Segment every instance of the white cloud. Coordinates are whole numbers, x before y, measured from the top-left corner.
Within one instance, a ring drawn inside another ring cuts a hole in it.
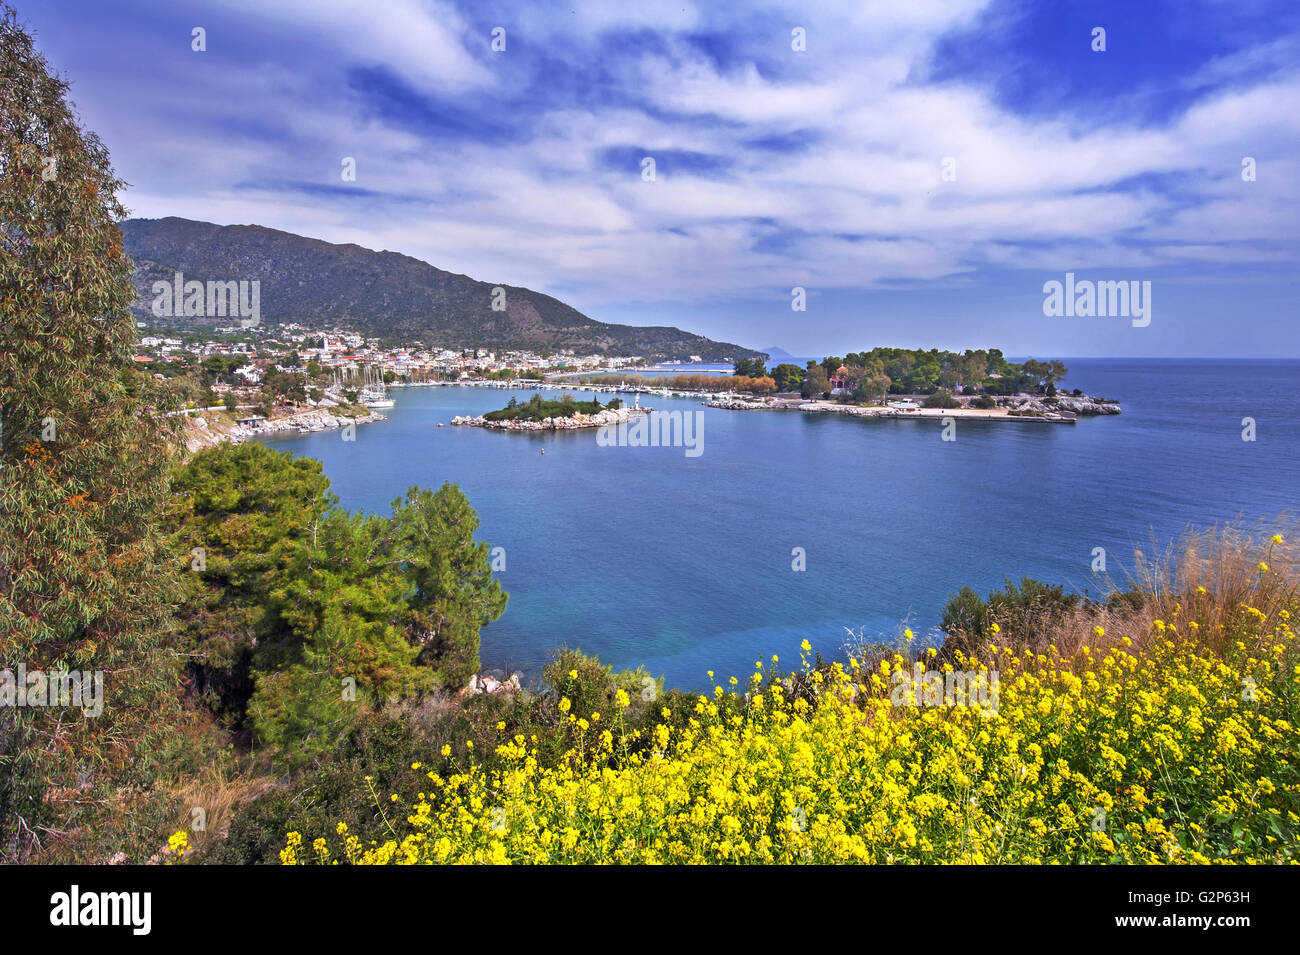
[[[421,90],[433,93],[454,92],[492,84],[494,75],[482,62],[490,53],[490,33],[470,39],[464,19],[452,4],[434,0],[326,0],[222,0],[225,6],[255,19],[272,20],[291,38],[309,38],[335,49],[341,60],[359,60],[369,65],[391,68]]]
[[[1233,84],[1164,124],[1081,123],[1072,115],[1030,118],[1007,111],[980,85],[925,81],[923,67],[938,36],[973,22],[983,3],[918,0],[826,3],[807,8],[763,2],[737,11],[680,2],[613,6],[586,2],[502,15],[515,56],[528,47],[581,68],[600,58],[613,89],[596,96],[526,98],[538,106],[512,113],[521,75],[489,69],[488,36],[447,3],[224,0],[227,8],[323,50],[306,75],[278,63],[215,78],[195,71],[188,86],[123,80],[134,104],[115,97],[112,147],[127,178],[140,185],[125,198],[136,213],[258,223],[328,239],[402,251],[474,277],[537,287],[582,287],[585,302],[726,300],[789,284],[866,288],[898,279],[931,281],[984,268],[1146,268],[1217,261],[1275,263],[1293,258],[1300,187],[1300,73],[1282,68],[1294,43],[1280,41],[1209,64],[1203,77]],[[342,77],[353,66],[384,67],[427,96],[472,111],[500,102],[501,118],[532,138],[440,138],[358,111]],[[727,170],[701,176],[662,161],[656,183],[642,182],[639,165],[608,169],[605,151],[692,152],[721,157]],[[342,204],[282,186],[287,183],[338,186],[341,156],[358,157],[358,185],[390,199]],[[736,43],[732,57],[706,58],[686,34],[724,30]],[[659,32],[659,43],[617,45],[609,31],[630,25]],[[803,149],[779,152],[747,145],[765,137],[803,138]],[[789,28],[807,26],[809,52],[789,51]],[[1241,155],[1259,159],[1258,182],[1240,182]],[[956,182],[939,175],[945,156],[956,159]],[[321,82],[338,88],[337,98],[319,96]]]

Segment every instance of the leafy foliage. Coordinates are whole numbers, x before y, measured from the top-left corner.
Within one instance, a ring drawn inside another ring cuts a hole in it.
[[[1015,646],[1035,649],[1046,646],[1052,634],[1069,614],[1084,605],[1080,595],[1067,593],[1062,585],[1050,585],[1026,576],[1019,584],[1009,579],[1005,580],[1003,588],[991,591],[986,602],[969,587],[964,587],[947,601],[942,614],[941,627],[955,643],[971,648],[984,645],[993,634]]]
[[[772,370],[771,376],[778,391],[792,391],[799,390],[806,376],[806,371],[791,363],[780,363]]]
[[[529,401],[522,404],[517,403],[513,397],[508,407],[483,414],[484,419],[490,421],[505,420],[540,421],[549,418],[571,417],[579,413],[594,414],[604,409],[599,400],[586,401],[562,400],[557,401],[545,400],[538,394],[534,394]]]
[[[949,409],[960,407],[961,403],[955,399],[951,393],[946,389],[941,388],[926,397],[922,403],[924,407],[929,408]]]
[[[815,366],[827,377],[834,374],[841,365],[847,369],[851,391],[872,397],[885,394],[932,394],[941,389],[951,391],[961,386],[967,393],[978,391],[1002,395],[1022,392],[1055,393],[1055,383],[1066,377],[1067,369],[1061,362],[1028,360],[1022,364],[1007,362],[999,349],[967,350],[960,354],[935,348],[927,350],[884,347],[877,347],[865,352],[850,353],[843,358],[829,356]],[[816,391],[806,388],[805,396]]]
[[[0,707],[0,858],[22,861],[38,856],[69,831],[91,832],[107,818],[143,820],[175,709],[175,661],[164,649],[172,593],[158,529],[167,478],[157,459],[168,441],[160,395],[133,368],[132,270],[117,223],[126,213],[115,197],[125,184],[113,173],[107,151],[97,137],[81,129],[66,100],[67,84],[53,74],[10,8],[0,5],[0,352],[0,669],[103,672],[103,713],[93,717],[67,706]],[[118,846],[132,853],[141,848],[139,832],[124,834]]]
[[[460,686],[478,666],[479,629],[502,614],[507,599],[489,571],[487,545],[472,540],[478,521],[465,496],[451,484],[435,492],[412,487],[387,519],[340,509],[318,462],[250,444],[212,448],[191,457],[176,479],[177,496],[170,512],[175,552],[189,563],[181,633],[192,690],[234,727],[248,726],[265,742],[293,750],[298,760],[335,739],[363,703],[410,695],[440,684]]]

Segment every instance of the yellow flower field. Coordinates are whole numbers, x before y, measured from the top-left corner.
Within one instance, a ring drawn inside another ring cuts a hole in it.
[[[995,715],[973,706],[897,706],[890,702],[890,677],[912,665],[898,655],[869,673],[857,661],[816,670],[805,660],[799,681],[751,678],[748,697],[720,687],[700,698],[687,725],[657,725],[648,741],[625,735],[620,713],[608,728],[572,725],[577,742],[557,769],[539,767],[532,741],[520,736],[500,741],[501,768],[483,771],[464,750],[464,770],[444,778],[429,772],[426,792],[387,795],[410,810],[388,820],[389,841],[364,845],[344,827],[304,848],[302,834],[290,832],[281,861],[374,864],[455,863],[693,863],[726,862],[1130,863],[1293,862],[1300,858],[1300,781],[1296,769],[1300,656],[1289,616],[1283,610],[1276,621],[1258,620],[1252,636],[1224,657],[1204,650],[1173,623],[1158,622],[1148,648],[1023,655],[991,647],[984,661],[957,659],[961,669],[997,671],[1001,694]]]

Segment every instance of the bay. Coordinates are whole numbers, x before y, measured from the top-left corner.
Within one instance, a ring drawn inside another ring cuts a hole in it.
[[[706,671],[743,677],[774,653],[794,664],[803,638],[827,657],[840,657],[849,631],[891,641],[906,627],[932,641],[945,598],[966,583],[980,591],[1026,575],[1096,594],[1106,583],[1091,571],[1094,548],[1105,547],[1109,577],[1123,583],[1135,549],[1166,544],[1188,526],[1275,516],[1294,507],[1300,474],[1300,361],[1074,360],[1065,387],[1121,400],[1124,414],[1067,425],[958,421],[957,441],[943,442],[938,421],[858,420],[839,416],[709,409],[692,399],[642,398],[659,409],[702,413],[703,454],[687,458],[682,448],[599,447],[593,431],[537,435],[438,425],[457,415],[476,415],[533,392],[453,386],[397,389],[387,421],[358,427],[354,443],[333,432],[268,440],[273,447],[320,459],[344,507],[382,513],[411,485],[459,484],[481,517],[480,539],[505,550],[506,570],[498,576],[511,598],[504,617],[482,630],[483,664],[537,673],[555,648],[578,647],[619,668],[644,664],[674,687],[707,687]],[[1243,418],[1255,419],[1256,441],[1242,441]],[[806,554],[806,571],[792,570],[795,547]]]

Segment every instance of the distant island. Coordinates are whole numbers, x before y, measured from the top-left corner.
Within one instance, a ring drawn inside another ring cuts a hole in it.
[[[962,353],[942,350],[877,347],[872,350],[807,362],[806,367],[784,361],[769,370],[763,358],[746,358],[734,361],[732,376],[696,373],[652,377],[624,371],[615,375],[570,377],[570,383],[598,385],[616,380],[622,388],[711,398],[709,406],[738,410],[759,409],[834,412],[864,416],[897,416],[901,414],[943,412],[966,417],[1003,418],[1069,422],[1085,416],[1117,415],[1122,411],[1116,399],[1084,395],[1080,389],[1057,388],[1069,372],[1063,362],[1028,359],[1021,363],[1007,361],[1000,349],[968,350]]]
[[[780,363],[769,372],[762,359],[741,359],[734,364],[735,394],[710,402],[711,406],[740,410],[761,409],[837,412],[865,416],[888,416],[942,414],[969,417],[1071,422],[1082,416],[1120,414],[1118,401],[1085,395],[1079,388],[1067,393],[1056,386],[1069,374],[1063,362],[1028,359],[1021,363],[1008,362],[1000,349],[967,350],[961,353],[937,349],[880,348],[809,362],[802,368],[792,363]]]
[[[639,407],[625,408],[621,399],[614,398],[605,406],[596,397],[589,401],[579,401],[566,394],[560,400],[545,400],[538,394],[534,394],[529,401],[521,403],[513,396],[506,407],[477,417],[457,416],[451,420],[453,425],[482,427],[497,430],[524,431],[555,430],[573,430],[623,424],[647,413],[652,409]]]

